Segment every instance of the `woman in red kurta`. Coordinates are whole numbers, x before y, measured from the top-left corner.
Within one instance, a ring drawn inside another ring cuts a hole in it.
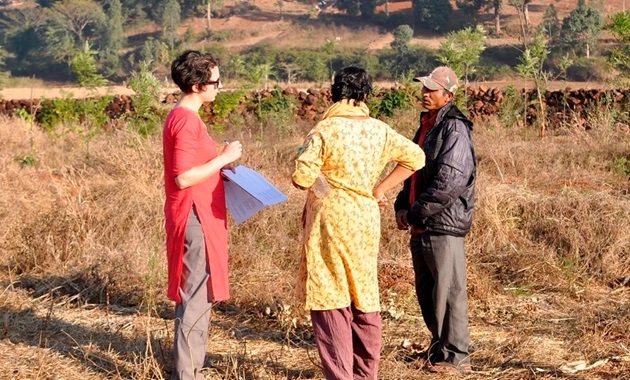
[[[176,302],[174,354],[175,362],[171,380],[205,379],[200,373],[205,358],[211,302],[229,299],[228,258],[228,241],[225,193],[220,171],[241,156],[242,146],[238,141],[228,144],[219,155],[217,145],[208,134],[207,129],[197,113],[203,102],[212,102],[222,86],[219,76],[219,63],[216,57],[196,51],[185,51],[171,65],[171,77],[182,91],[183,95],[166,119],[163,131],[164,174],[166,197],[164,209],[166,222],[168,273],[168,297]]]

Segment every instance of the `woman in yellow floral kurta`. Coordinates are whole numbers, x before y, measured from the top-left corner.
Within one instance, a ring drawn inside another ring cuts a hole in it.
[[[386,124],[370,117],[365,101],[371,90],[371,78],[364,70],[356,67],[346,67],[336,74],[332,89],[333,103],[322,119],[308,134],[303,151],[297,159],[292,181],[298,188],[309,189],[304,212],[304,226],[298,293],[304,298],[305,306],[311,313],[317,346],[327,379],[376,379],[381,343],[380,303],[377,276],[377,260],[380,236],[380,217],[379,202],[384,203],[384,193],[424,165],[424,154],[418,145],[399,134]],[[399,163],[390,174],[375,188],[376,183],[386,164],[393,161]],[[322,185],[330,187],[329,194],[313,191],[313,187]]]

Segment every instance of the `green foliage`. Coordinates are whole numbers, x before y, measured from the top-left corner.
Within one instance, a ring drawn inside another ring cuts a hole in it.
[[[54,29],[67,31],[73,35],[76,44],[83,43],[91,37],[99,37],[98,34],[106,20],[106,17],[100,4],[92,0],[60,0],[51,5],[50,20]]]
[[[630,14],[627,12],[620,12],[613,15],[610,26],[610,29],[620,43],[620,46],[613,49],[611,53],[610,60],[613,65],[623,71],[626,76],[630,75]]]
[[[15,162],[19,164],[20,168],[32,167],[36,165],[37,164],[39,160],[35,152],[30,152],[22,155],[18,155],[14,157]]]
[[[543,96],[547,87],[547,75],[543,70],[544,64],[549,54],[549,50],[547,46],[547,42],[541,34],[537,34],[533,40],[525,50],[520,58],[521,63],[517,67],[517,71],[523,76],[534,81],[537,97],[537,105],[539,113],[537,119],[541,126],[541,137],[544,137],[546,126],[546,110]]]
[[[618,156],[620,157],[615,157],[610,167],[611,171],[619,175],[626,177],[630,177],[630,158],[623,156]]]
[[[58,126],[63,125],[69,127],[75,127],[81,124],[88,126],[92,130],[97,130],[108,122],[108,117],[106,111],[107,107],[111,102],[114,97],[108,96],[103,97],[83,99],[59,98],[44,102],[38,115],[38,120],[44,129],[50,131],[54,131]]]
[[[273,73],[273,66],[269,63],[263,63],[259,64],[250,65],[245,73],[245,76],[248,81],[255,86],[259,86],[268,82],[269,78]]]
[[[120,0],[107,0],[106,3],[107,7],[105,12],[107,20],[103,32],[103,40],[102,47],[106,50],[111,50],[116,52],[123,48],[126,42],[123,28],[124,20],[122,13],[122,6]]]
[[[549,53],[546,40],[541,35],[537,35],[530,45],[524,51],[520,58],[520,63],[517,67],[518,72],[525,77],[536,81],[546,79],[543,70],[544,63]]]
[[[471,12],[477,13],[486,5],[487,1],[488,0],[456,0],[456,4],[458,9],[462,10],[468,14],[473,13]]]
[[[96,52],[92,50],[88,42],[85,42],[83,50],[76,53],[70,60],[70,66],[73,74],[77,77],[77,81],[80,86],[92,88],[102,86],[107,84],[107,80],[97,72],[96,62],[95,58]]]
[[[415,26],[425,26],[435,31],[441,31],[445,28],[453,13],[453,9],[449,0],[413,0],[412,3],[414,23]]]
[[[449,33],[446,41],[441,44],[438,55],[438,61],[444,65],[451,67],[460,77],[464,77],[467,83],[470,74],[474,73],[477,65],[479,63],[481,54],[486,49],[486,39],[485,32],[481,26],[473,28],[469,27],[458,31]]]
[[[360,15],[360,6],[361,2],[357,0],[338,0],[336,6],[336,8],[345,12],[349,15],[353,16],[357,16]]]
[[[38,30],[33,26],[29,25],[20,27],[19,27],[7,33],[6,37],[7,41],[6,48],[9,52],[13,53],[18,61],[23,61],[27,58],[29,54],[44,44]]]
[[[238,109],[239,106],[243,100],[245,95],[245,90],[235,90],[237,91],[225,92],[219,92],[216,98],[212,104],[213,108],[213,112],[216,117],[221,120],[225,119],[233,112]]]
[[[580,51],[588,57],[590,54],[590,49],[595,44],[604,25],[601,13],[596,9],[581,2],[563,21],[561,31],[561,40],[565,48],[570,51]]]
[[[505,127],[513,127],[521,124],[524,120],[527,103],[521,94],[517,91],[513,85],[510,85],[505,89],[504,100],[499,110],[498,118],[501,124]]]
[[[174,42],[177,35],[177,29],[181,23],[181,9],[179,3],[175,0],[167,0],[160,2],[158,9],[158,23],[162,26],[163,34],[172,49],[174,46]]]
[[[278,88],[274,88],[271,92],[272,96],[261,99],[261,106],[260,108],[263,114],[271,113],[292,112],[297,109],[297,107],[292,98],[287,96],[283,94],[282,90]]]
[[[229,39],[232,35],[231,31],[227,30],[208,30],[205,38],[209,39],[210,41],[221,42]]]
[[[0,89],[2,89],[3,88],[5,83],[9,77],[10,73],[6,71],[3,70],[5,53],[1,48],[0,51]]]
[[[408,53],[409,49],[409,44],[413,36],[413,29],[409,25],[403,24],[405,25],[400,25],[393,31],[393,35],[394,39],[391,43],[391,47],[400,55],[404,55]]]
[[[375,13],[375,9],[377,4],[377,0],[363,0],[359,2],[359,10],[362,18],[367,19],[369,19],[373,17]]]
[[[154,68],[158,65],[168,64],[171,60],[171,49],[166,42],[151,38],[148,38],[137,53],[137,61],[142,63],[139,65],[146,65],[149,67]]]
[[[598,57],[589,58],[584,57],[573,60],[569,60],[568,65],[566,68],[566,77],[568,80],[579,81],[594,81],[605,82],[612,79],[615,75],[611,62],[604,57]]]
[[[158,108],[162,87],[160,82],[153,73],[148,62],[143,62],[140,66],[140,72],[133,72],[128,86],[136,93],[131,97],[135,113],[135,119],[154,120],[157,116],[156,109]]]
[[[374,96],[368,104],[370,109],[371,116],[376,118],[383,117],[392,117],[399,110],[412,108],[414,104],[414,93],[406,88],[400,88],[393,90],[381,90]]]
[[[26,122],[30,125],[32,125],[33,121],[33,115],[29,113],[26,109],[22,108],[19,108],[14,111],[14,116],[15,116]]]
[[[126,42],[123,29],[124,19],[122,13],[122,6],[120,0],[106,0],[106,14],[107,20],[105,23],[105,27],[102,33],[103,43],[102,41],[103,61],[110,76],[115,74],[120,68],[119,52],[124,46]]]
[[[559,38],[561,25],[558,16],[557,11],[554,5],[550,4],[547,8],[544,14],[543,19],[541,23],[538,28],[539,32],[544,34],[550,41],[555,41]]]

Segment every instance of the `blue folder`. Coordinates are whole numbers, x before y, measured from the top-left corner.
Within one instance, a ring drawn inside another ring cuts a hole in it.
[[[236,223],[240,224],[248,219],[264,208],[270,206],[285,202],[288,198],[259,173],[252,169],[242,165],[235,167],[235,172],[228,170],[223,170],[221,174],[229,180],[224,183],[226,194],[226,201],[227,207]]]

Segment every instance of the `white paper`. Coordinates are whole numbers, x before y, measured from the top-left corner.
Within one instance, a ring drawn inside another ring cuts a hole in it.
[[[264,178],[264,177],[254,170],[244,166],[240,165],[235,168],[235,173],[229,170],[222,171],[222,174],[229,180],[225,182],[226,200],[227,207],[237,224],[244,222],[259,211],[268,206],[274,205],[286,201],[287,197]]]

